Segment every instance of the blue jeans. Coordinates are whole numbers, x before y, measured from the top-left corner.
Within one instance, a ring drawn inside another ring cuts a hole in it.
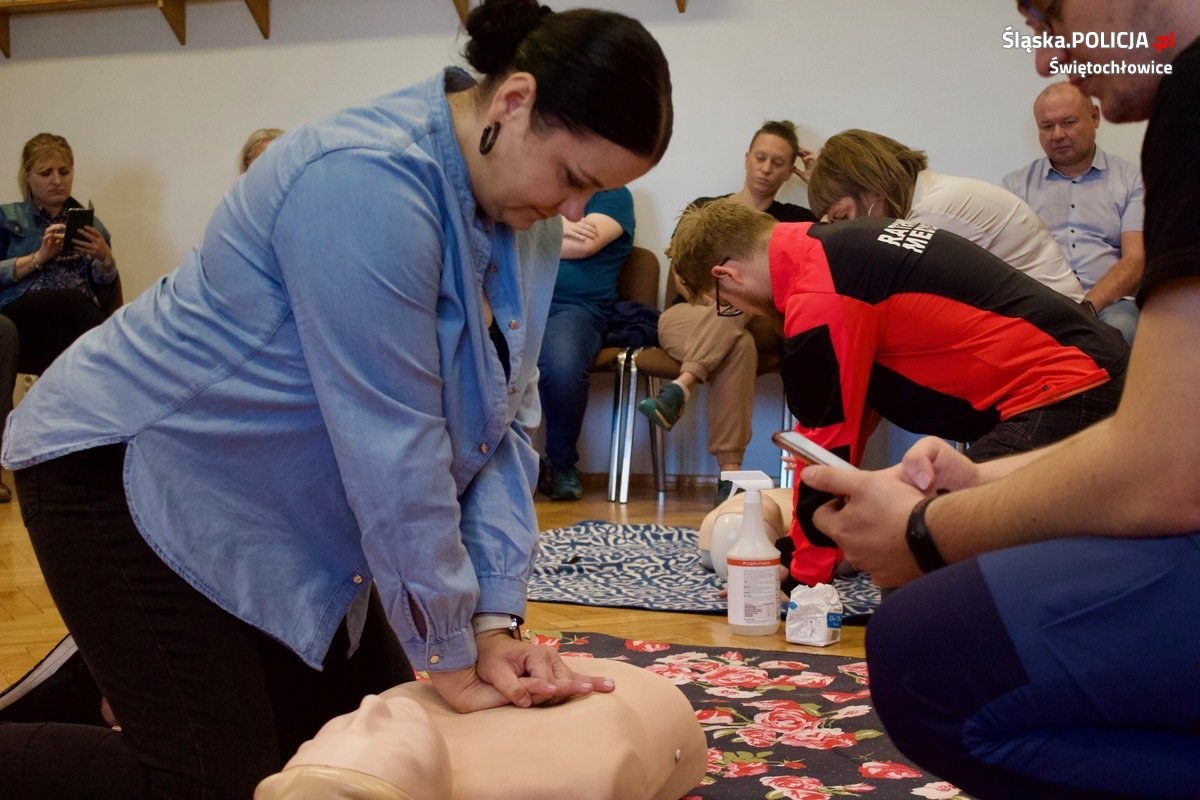
[[[376,596],[372,597],[359,647],[350,655],[345,624],[338,630],[321,672],[310,668],[282,644],[226,612],[190,586],[158,557],[134,527],[121,481],[125,447],[115,445],[75,453],[15,473],[15,482],[22,513],[48,588],[91,673],[122,726],[120,734],[105,727],[52,722],[0,724],[0,782],[5,800],[51,797],[56,800],[161,797],[184,798],[249,798],[258,781],[277,770],[329,718],[356,709],[363,695],[380,692],[414,676]],[[230,563],[236,569],[271,569],[269,564]]]
[[[1200,696],[1194,681],[1200,670],[1200,637],[1193,635],[1193,622],[1200,613],[1200,534],[1162,538],[1069,538],[1000,550],[935,571],[891,593],[874,615],[866,631],[871,693],[888,734],[905,755],[973,796],[1017,800],[1096,800],[1200,797]]]
[[[1134,299],[1122,298],[1107,306],[1098,312],[1098,317],[1100,321],[1116,329],[1121,333],[1127,344],[1132,344],[1140,314]]]
[[[573,468],[579,459],[577,444],[587,406],[590,382],[590,366],[602,346],[607,320],[601,312],[581,306],[554,302],[551,306],[544,339],[538,362],[540,398],[546,426],[546,455],[554,468],[563,469]]]

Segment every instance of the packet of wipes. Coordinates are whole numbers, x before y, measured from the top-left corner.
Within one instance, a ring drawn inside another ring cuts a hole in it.
[[[787,612],[785,638],[790,643],[820,646],[825,646],[839,641],[842,627],[843,606],[835,588],[829,584],[820,584],[811,587],[803,585],[797,586],[791,593]]]

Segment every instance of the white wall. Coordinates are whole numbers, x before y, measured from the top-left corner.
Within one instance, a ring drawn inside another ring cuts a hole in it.
[[[93,201],[111,233],[129,298],[170,270],[199,237],[211,209],[236,176],[236,154],[247,133],[260,126],[285,127],[419,80],[458,57],[458,19],[449,0],[279,0],[272,4],[271,39],[264,42],[241,1],[188,4],[188,45],[180,47],[155,7],[12,17],[12,58],[0,63],[0,94],[6,122],[0,129],[0,177],[15,178],[21,145],[42,129],[67,136],[77,159],[76,198]],[[800,126],[802,144],[816,148],[830,135],[848,127],[874,128],[927,151],[934,170],[992,180],[1040,155],[1031,119],[1031,101],[1044,83],[1033,71],[1031,55],[1001,47],[1003,29],[1020,23],[1011,2],[946,0],[693,0],[681,15],[670,0],[598,0],[550,4],[557,9],[593,4],[639,17],[659,40],[672,66],[677,121],[672,145],[660,166],[632,186],[638,214],[638,243],[661,253],[677,212],[694,196],[737,190],[742,183],[742,157],[752,132],[767,118],[790,118]],[[698,398],[683,424],[667,436],[670,469],[687,474],[707,474],[716,468],[704,450],[703,401]],[[775,471],[776,455],[765,435],[777,425],[780,408],[778,377],[760,379],[755,439],[745,467]],[[606,471],[610,383],[601,379],[593,394],[581,468],[593,472]],[[1101,128],[1101,145],[1136,162],[1143,126]],[[792,180],[780,199],[806,203],[802,184]],[[640,452],[637,470],[649,471],[648,453]],[[18,197],[14,181],[0,199]]]

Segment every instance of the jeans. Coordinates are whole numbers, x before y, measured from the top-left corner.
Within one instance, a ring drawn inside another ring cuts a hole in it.
[[[546,427],[546,454],[553,467],[562,470],[573,468],[579,460],[577,444],[587,406],[590,382],[590,366],[603,344],[607,318],[597,311],[581,306],[554,302],[551,307],[538,363],[539,373],[539,390]]]
[[[29,798],[250,798],[257,781],[274,772],[329,718],[355,709],[365,694],[378,693],[414,675],[374,596],[358,649],[351,656],[345,624],[339,629],[321,672],[309,668],[289,649],[215,605],[164,564],[133,525],[122,484],[124,447],[116,445],[76,453],[17,472],[15,479],[23,517],[50,592],[85,661],[123,729],[119,734],[105,727],[56,723],[0,725],[0,781],[6,800]],[[238,554],[230,552],[231,568],[257,568],[235,562]]]
[[[1140,313],[1134,300],[1127,298],[1122,298],[1101,309],[1098,313],[1099,320],[1110,326],[1115,328],[1121,333],[1127,344],[1132,345]]]
[[[874,615],[867,629],[867,651],[872,697],[889,736],[906,756],[973,796],[1006,800],[1096,800],[1200,797],[1200,694],[1194,687],[1200,660],[1200,638],[1192,635],[1191,622],[1200,611],[1200,534],[1159,538],[1069,538],[1000,550],[935,571],[891,593]]]
[[[973,461],[980,462],[1003,456],[1035,449],[1064,439],[1111,415],[1116,410],[1124,385],[1123,371],[1103,385],[1066,398],[1054,404],[1019,414],[999,423],[989,432],[972,443],[966,453]]]

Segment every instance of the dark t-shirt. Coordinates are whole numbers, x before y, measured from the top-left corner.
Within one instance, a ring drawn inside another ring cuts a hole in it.
[[[817,218],[810,209],[797,205],[772,200],[771,205],[764,211],[779,222],[789,223],[794,222],[818,222]],[[697,198],[689,204],[689,208],[702,206],[715,200],[727,198],[732,195],[730,194],[713,197],[701,197]],[[687,302],[686,298],[680,293],[677,292],[667,299],[667,307],[682,302]]]
[[[1144,232],[1146,260],[1144,277],[1138,300],[1142,304],[1150,292],[1163,283],[1175,278],[1200,275],[1200,123],[1200,38],[1188,46],[1173,62],[1173,74],[1164,78],[1155,98],[1142,149],[1142,169],[1145,186],[1146,208]]]
[[[773,200],[765,212],[780,222],[818,222],[817,218],[810,209],[797,205]],[[712,197],[700,197],[692,202],[691,206],[702,206],[714,200],[726,198],[732,195],[727,194],[722,196]]]

